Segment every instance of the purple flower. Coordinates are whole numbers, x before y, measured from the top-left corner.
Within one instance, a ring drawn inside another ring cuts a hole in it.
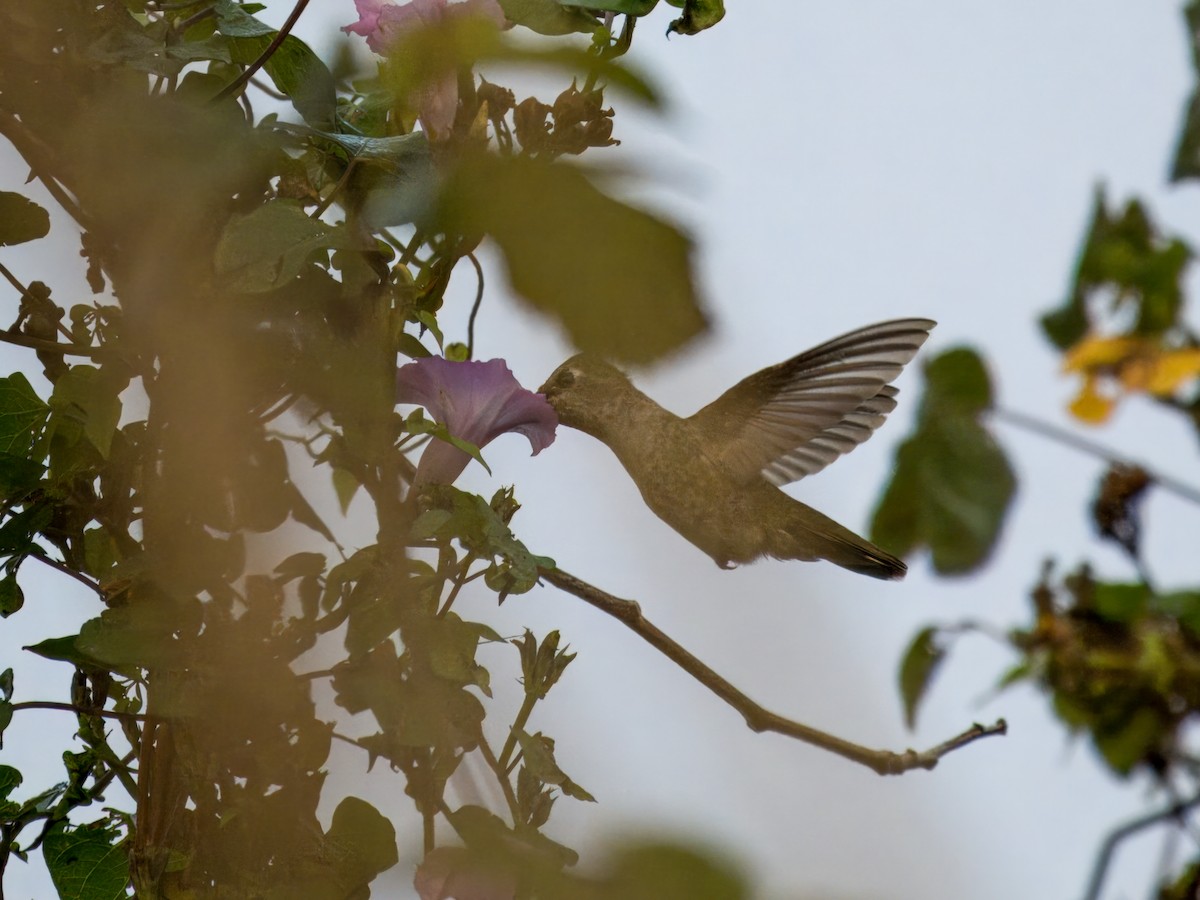
[[[399,4],[385,0],[355,0],[359,21],[343,27],[343,31],[364,36],[370,49],[380,55],[386,55],[391,47],[406,33],[428,27],[435,27],[454,17],[467,15],[478,16],[491,21],[499,28],[507,23],[497,0],[465,0],[455,3],[444,0],[420,0]],[[457,76],[452,70],[433,77],[414,92],[414,100],[422,126],[431,139],[446,137],[452,127],[458,102]]]
[[[422,406],[453,436],[482,448],[504,432],[518,432],[529,439],[534,455],[553,442],[558,421],[556,413],[543,396],[522,388],[503,360],[455,362],[439,357],[426,357],[402,366],[397,370],[397,402]],[[443,441],[435,440],[427,446],[418,464],[415,483],[452,483],[472,459],[467,453]]]

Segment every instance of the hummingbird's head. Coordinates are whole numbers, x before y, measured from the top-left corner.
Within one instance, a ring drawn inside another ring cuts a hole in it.
[[[597,431],[612,418],[613,411],[632,390],[632,385],[621,371],[598,357],[587,354],[578,354],[561,364],[539,389],[557,413],[560,423],[597,436]]]

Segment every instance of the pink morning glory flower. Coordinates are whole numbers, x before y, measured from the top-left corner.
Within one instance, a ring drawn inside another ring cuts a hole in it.
[[[515,432],[527,436],[535,456],[553,441],[558,421],[556,413],[543,396],[522,388],[503,360],[455,362],[439,357],[426,357],[404,365],[397,370],[397,402],[421,406],[453,436],[482,448],[501,434]],[[426,447],[418,464],[414,483],[452,483],[472,459],[467,453],[443,441],[435,440]]]
[[[343,27],[343,31],[364,36],[370,49],[377,54],[386,55],[393,44],[406,33],[425,27],[435,27],[452,17],[470,15],[482,17],[492,22],[499,28],[507,24],[503,12],[496,0],[464,0],[452,3],[447,0],[416,0],[399,4],[385,0],[355,0],[359,21]],[[432,79],[418,90],[415,97],[419,120],[430,138],[436,139],[445,137],[452,127],[458,102],[457,76],[452,70]]]

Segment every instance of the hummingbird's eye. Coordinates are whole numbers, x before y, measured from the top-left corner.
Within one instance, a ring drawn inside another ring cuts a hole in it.
[[[559,386],[564,388],[572,386],[576,379],[575,372],[569,368],[561,372],[557,380]]]

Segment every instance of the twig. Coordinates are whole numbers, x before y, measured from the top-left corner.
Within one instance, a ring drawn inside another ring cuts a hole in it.
[[[1099,897],[1109,864],[1118,844],[1139,831],[1168,820],[1181,818],[1186,812],[1200,804],[1200,793],[1189,799],[1177,802],[1166,808],[1131,821],[1112,831],[1105,840],[1097,857],[1087,889],[1083,900],[1095,900]]]
[[[144,721],[147,717],[143,714],[121,712],[99,708],[84,707],[66,703],[51,701],[28,701],[12,704],[12,711],[16,711],[32,709],[42,709],[72,712],[81,715],[129,721]]]
[[[17,279],[8,268],[0,264],[0,274],[24,297],[30,297],[29,289]]]
[[[473,359],[474,353],[474,339],[476,318],[480,308],[483,297],[485,280],[481,265],[473,252],[466,255],[476,270],[478,282],[476,296],[468,320],[468,331],[467,354],[468,360]]]
[[[334,201],[337,196],[343,189],[359,161],[358,155],[350,158],[344,171],[331,190],[328,196],[319,202],[317,206],[309,216],[310,219],[316,220],[320,218]]]
[[[94,592],[103,600],[107,600],[107,595],[101,586],[96,582],[81,573],[76,571],[65,564],[52,559],[40,553],[31,553],[29,556],[56,570],[74,579]]]
[[[990,726],[975,724],[962,733],[925,751],[907,750],[901,753],[864,747],[775,714],[753,701],[646,619],[637,602],[613,596],[559,569],[539,569],[540,576],[551,584],[581,599],[620,621],[678,665],[742,715],[750,729],[757,732],[772,731],[826,750],[865,766],[880,775],[897,775],[916,769],[933,769],[942,757],[981,738],[1006,733],[1008,727],[1002,718]]]
[[[1145,472],[1153,483],[1195,504],[1200,505],[1200,490],[1179,480],[1166,476],[1138,463],[1132,462],[1115,451],[1063,428],[1022,413],[1000,408],[992,409],[993,416],[999,420],[1071,447],[1113,465],[1135,466]]]
[[[493,753],[481,731],[478,737],[478,749],[485,762],[495,775],[499,783],[512,817],[514,827],[519,829],[526,824],[521,818],[519,804],[513,790],[508,774]]]
[[[255,60],[213,98],[212,102],[218,102],[225,99],[241,89],[281,46],[310,0],[299,0],[275,36],[259,57]]]
[[[113,351],[102,347],[90,347],[36,338],[14,331],[0,329],[0,341],[11,344],[45,352],[56,353],[66,356],[81,356],[95,359],[99,359],[113,355]]]
[[[287,95],[274,89],[268,84],[256,78],[251,78],[250,83],[264,93],[275,100],[287,101]]]
[[[52,168],[51,163],[54,159],[54,153],[42,140],[26,128],[22,121],[7,111],[0,110],[0,134],[7,138],[30,167],[31,171],[42,183],[48,192],[60,205],[84,230],[91,231],[92,227],[90,220],[76,201],[58,181],[55,176],[48,174],[43,170]]]
[[[468,580],[469,567],[477,560],[473,553],[468,552],[461,563],[450,592],[443,606],[436,612],[436,618],[444,618],[449,611],[464,585]]]
[[[529,691],[527,686],[527,692],[520,708],[512,724],[498,760],[498,764],[505,772],[510,774],[515,767],[516,759],[510,759],[517,745],[517,733],[523,730],[539,698],[537,694]]]

